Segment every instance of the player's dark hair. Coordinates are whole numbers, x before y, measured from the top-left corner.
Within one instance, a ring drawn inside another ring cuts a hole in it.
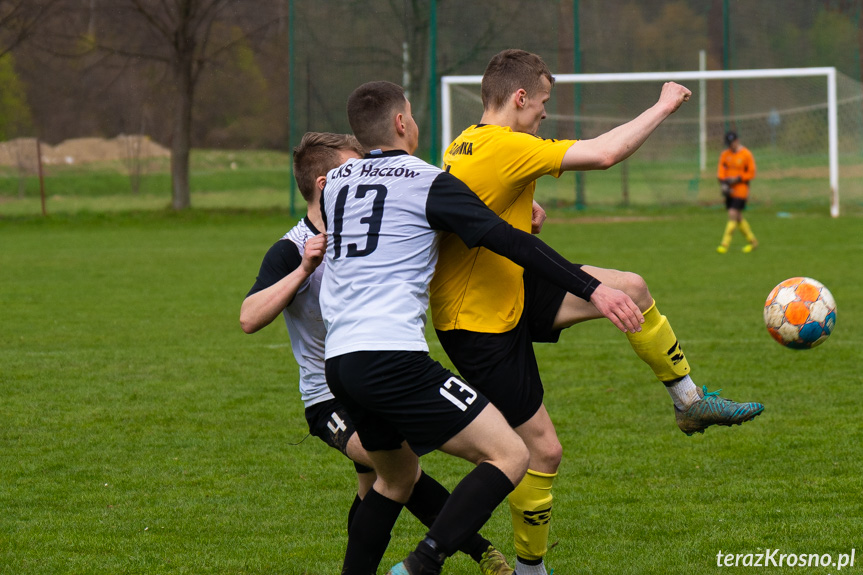
[[[353,91],[347,101],[347,111],[348,119],[354,134],[367,151],[379,146],[390,144],[393,139],[389,119],[394,112],[404,110],[407,101],[402,87],[388,81],[376,81],[363,84]]]
[[[731,145],[734,141],[738,139],[736,132],[732,131],[728,131],[724,136],[724,141],[726,146],[731,146]]]
[[[500,110],[512,94],[519,89],[524,89],[529,96],[534,96],[542,87],[541,79],[546,78],[553,86],[554,78],[544,61],[537,55],[523,50],[509,49],[500,52],[493,57],[486,68],[481,83],[481,96],[484,109],[489,110]]]
[[[353,151],[362,156],[364,152],[357,138],[349,134],[344,134],[309,132],[303,136],[299,145],[294,148],[293,153],[294,176],[303,198],[308,202],[313,200],[315,193],[315,180],[320,176],[325,176],[332,169],[338,167],[341,163],[340,151]]]

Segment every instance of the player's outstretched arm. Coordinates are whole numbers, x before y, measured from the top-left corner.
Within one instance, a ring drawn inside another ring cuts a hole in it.
[[[456,233],[468,247],[484,247],[538,274],[550,282],[591,303],[621,331],[639,332],[643,317],[636,303],[624,292],[601,284],[599,280],[587,272],[579,265],[573,264],[535,236],[515,228],[495,214],[462,181],[443,171],[430,187],[426,210],[428,221],[432,229]]]
[[[487,248],[540,275],[549,281],[590,302],[621,331],[634,333],[640,331],[644,318],[636,303],[625,292],[605,285],[582,269],[581,265],[573,264],[535,236],[514,228],[501,219],[501,223],[493,227],[482,237],[477,245]]]
[[[251,334],[270,324],[290,303],[303,283],[322,262],[326,248],[326,234],[319,234],[306,242],[301,264],[295,269],[273,285],[246,297],[241,307],[240,320],[241,327],[245,333]]]
[[[595,138],[586,140],[580,140],[572,144],[565,154],[561,166],[561,171],[574,170],[587,170],[606,169],[626,159],[638,149],[665,119],[677,110],[681,104],[690,98],[692,92],[683,86],[672,82],[668,82],[663,85],[658,102],[634,119]]]

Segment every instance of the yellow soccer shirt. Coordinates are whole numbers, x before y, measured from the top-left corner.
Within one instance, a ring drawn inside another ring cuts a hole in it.
[[[444,158],[444,168],[463,181],[498,215],[516,228],[527,232],[531,230],[532,209],[536,180],[543,175],[560,176],[563,156],[574,140],[546,140],[529,134],[514,132],[508,127],[489,125],[470,126],[460,134],[448,148]],[[513,329],[521,317],[524,304],[523,268],[483,247],[468,249],[458,236],[449,233],[442,238],[439,257],[430,289],[430,303],[434,328],[444,331],[459,329],[487,333],[502,333]]]

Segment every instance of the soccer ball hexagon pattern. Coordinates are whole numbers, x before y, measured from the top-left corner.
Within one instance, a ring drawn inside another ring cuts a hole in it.
[[[836,303],[830,291],[821,283],[811,278],[803,277],[794,277],[779,283],[770,293],[765,303],[764,312],[764,321],[771,336],[782,345],[794,349],[808,349],[823,343],[833,331],[836,320]]]

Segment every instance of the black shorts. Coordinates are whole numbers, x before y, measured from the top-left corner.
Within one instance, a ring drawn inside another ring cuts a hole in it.
[[[488,398],[503,413],[511,427],[516,427],[528,421],[539,409],[542,404],[544,391],[533,347],[534,342],[558,342],[561,330],[553,329],[554,320],[566,294],[565,290],[527,271],[524,276],[525,290],[525,306],[521,317],[515,328],[505,333],[485,333],[462,330],[436,331],[440,342],[461,376]]]
[[[330,399],[305,408],[305,416],[311,435],[319,438],[332,448],[336,449],[349,458],[347,451],[347,446],[351,437],[356,431],[352,421],[343,406],[335,399]],[[354,461],[354,467],[358,473],[372,472],[373,469]]]
[[[747,199],[732,197],[729,196],[725,198],[726,209],[735,209],[741,211],[745,209],[747,203]]]
[[[405,439],[417,455],[423,455],[438,448],[466,427],[489,403],[487,399],[431,358],[426,352],[401,351],[365,351],[350,353],[328,359],[325,364],[326,378],[331,391],[344,406],[352,419],[364,448],[369,451],[398,449]]]

